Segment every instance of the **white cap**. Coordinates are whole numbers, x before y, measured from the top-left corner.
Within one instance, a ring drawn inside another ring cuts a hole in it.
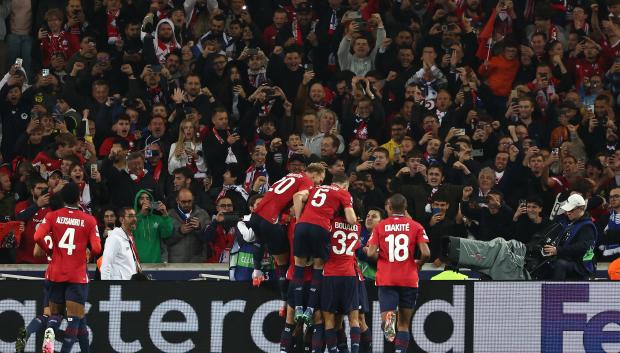
[[[569,212],[573,210],[578,207],[582,207],[586,205],[586,203],[584,199],[581,195],[577,194],[573,194],[568,197],[568,198],[566,203],[562,206],[561,205],[561,209],[567,212]]]

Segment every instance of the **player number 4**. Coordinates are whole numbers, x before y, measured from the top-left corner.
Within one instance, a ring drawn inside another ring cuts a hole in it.
[[[339,255],[345,254],[349,256],[353,256],[354,254],[353,249],[357,242],[358,238],[357,234],[353,232],[348,234],[348,235],[344,232],[339,230],[334,233],[333,237],[337,239],[339,246],[332,246],[332,250],[334,254]],[[346,244],[346,239],[355,239],[347,248]]]
[[[409,238],[404,234],[399,234],[397,235],[393,234],[389,234],[385,239],[388,244],[389,262],[401,262],[407,260],[409,257],[409,247],[408,249]]]
[[[73,228],[67,228],[60,240],[58,246],[58,247],[63,249],[67,249],[67,254],[72,256],[74,249],[77,247],[74,245],[74,241],[75,229]]]

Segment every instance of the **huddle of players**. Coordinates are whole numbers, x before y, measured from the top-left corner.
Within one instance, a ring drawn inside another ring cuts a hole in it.
[[[282,299],[286,301],[286,322],[281,338],[281,352],[292,352],[293,334],[298,323],[312,327],[312,352],[323,352],[326,346],[329,353],[338,352],[337,327],[342,326],[342,315],[348,315],[350,329],[351,353],[370,351],[370,332],[365,322],[364,314],[369,308],[365,286],[355,256],[355,250],[360,247],[360,226],[352,206],[352,198],[348,191],[348,177],[344,174],[334,174],[331,185],[321,185],[325,176],[325,170],[321,164],[310,164],[304,172],[289,174],[272,185],[254,211],[250,219],[259,246],[265,245],[275,258]],[[406,353],[409,341],[409,328],[417,296],[418,270],[429,257],[428,238],[422,226],[406,215],[407,201],[401,194],[395,194],[386,201],[387,218],[376,225],[363,251],[372,259],[377,260],[376,284],[378,288],[385,339],[394,343],[396,353]],[[254,284],[259,285],[264,278],[260,268],[260,259],[255,259]],[[292,202],[293,215],[287,228],[280,223],[282,214],[288,213]],[[416,245],[420,251],[420,260],[414,260]],[[263,252],[259,251],[256,257],[261,257]],[[292,247],[292,259],[289,253]]]
[[[62,332],[62,344],[60,352],[71,352],[74,343],[79,340],[80,352],[89,352],[89,339],[85,316],[85,303],[87,298],[88,286],[87,259],[89,250],[91,255],[95,256],[101,253],[101,244],[97,228],[97,223],[94,217],[80,210],[78,204],[81,193],[77,184],[69,183],[60,192],[65,206],[59,209],[48,212],[42,222],[37,228],[34,236],[37,246],[35,253],[44,251],[51,259],[45,273],[44,294],[44,314],[36,317],[28,326],[26,330],[22,329],[16,343],[16,349],[17,353],[23,352],[29,336],[45,327],[45,331],[42,349],[43,353],[54,353],[54,345],[57,333]],[[66,314],[67,326],[64,332],[58,330],[62,320],[63,314]]]

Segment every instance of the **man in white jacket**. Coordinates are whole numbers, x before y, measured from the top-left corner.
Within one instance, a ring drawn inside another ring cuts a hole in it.
[[[119,219],[122,227],[118,227],[109,232],[105,244],[100,271],[102,280],[130,280],[133,275],[137,273],[138,265],[134,253],[135,249],[133,242],[133,231],[135,230],[137,221],[135,209],[127,207],[122,209]]]

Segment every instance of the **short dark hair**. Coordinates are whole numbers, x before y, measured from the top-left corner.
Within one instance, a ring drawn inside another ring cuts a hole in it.
[[[544,203],[542,198],[533,194],[526,199],[527,203],[532,203],[537,205],[542,208],[544,207]]]
[[[388,200],[390,202],[390,206],[393,212],[404,212],[407,208],[407,201],[405,197],[401,194],[396,194],[392,195]]]
[[[44,179],[39,175],[35,174],[36,175],[31,176],[28,182],[28,188],[31,190],[35,188],[37,184],[47,184],[47,181]]]
[[[248,200],[248,206],[250,207],[254,205],[258,200],[264,197],[264,195],[262,194],[255,194],[251,196],[250,196]]]
[[[346,174],[344,173],[335,173],[332,177],[332,183],[343,184],[347,182],[348,182],[348,178]]]
[[[381,219],[384,219],[386,215],[385,214],[385,210],[384,210],[381,208],[374,206],[367,208],[366,216],[371,211],[375,211],[379,213]]]
[[[69,182],[63,187],[61,191],[61,195],[63,202],[67,205],[77,205],[80,199],[80,190],[78,186],[78,185],[73,182]]]
[[[450,203],[450,198],[446,191],[444,190],[439,190],[439,191],[435,193],[432,197],[432,201],[435,202],[443,202]]]
[[[118,217],[125,217],[128,210],[129,211],[135,211],[132,207],[126,206],[124,206],[118,210]]]
[[[193,173],[189,167],[183,166],[185,167],[180,167],[173,170],[173,176],[178,174],[182,174],[186,179],[190,179],[192,178],[194,174]]]

